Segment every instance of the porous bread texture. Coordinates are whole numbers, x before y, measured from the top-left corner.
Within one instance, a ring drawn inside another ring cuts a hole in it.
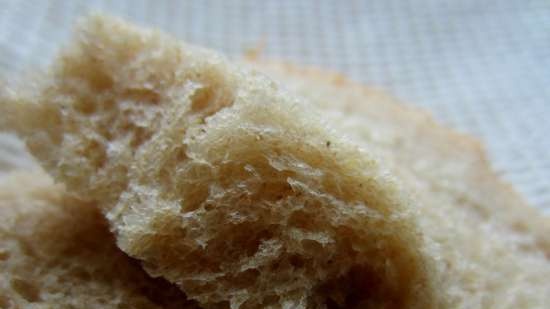
[[[151,275],[164,277],[180,286],[187,296],[210,308],[441,308],[446,301],[437,288],[437,276],[432,267],[433,262],[417,228],[417,218],[407,199],[391,178],[366,153],[324,126],[322,120],[297,97],[280,89],[278,85],[260,74],[234,66],[216,54],[177,42],[161,34],[136,28],[118,20],[93,15],[81,23],[74,43],[61,54],[48,76],[36,84],[4,96],[5,123],[27,141],[28,148],[55,180],[65,183],[70,192],[99,205],[106,216],[122,250],[139,260]]]
[[[325,119],[346,132],[349,139],[367,149],[371,155],[381,158],[392,174],[398,176],[406,186],[416,192],[414,207],[418,207],[421,230],[427,242],[437,244],[431,252],[440,261],[439,270],[443,279],[438,287],[449,292],[449,298],[451,308],[546,308],[550,302],[550,233],[548,219],[527,205],[523,200],[509,185],[502,183],[491,169],[478,142],[437,124],[425,113],[405,106],[382,92],[359,85],[339,75],[311,68],[301,68],[280,62],[248,59],[255,67],[284,82],[289,89],[309,98],[308,102],[323,110]]]
[[[244,60],[249,64],[277,80],[281,80],[288,89],[308,98],[304,102],[312,104],[316,108],[326,117],[330,117],[329,121],[355,143],[361,144],[376,156],[389,163],[403,167],[398,171],[411,172],[418,176],[420,181],[428,181],[433,192],[444,192],[455,197],[467,206],[484,215],[496,216],[506,224],[518,230],[525,230],[536,235],[538,244],[550,257],[550,226],[546,223],[547,219],[525,202],[510,184],[503,181],[491,167],[483,147],[477,139],[457,132],[435,122],[429,113],[399,101],[383,91],[356,83],[339,74],[308,67],[298,67],[285,62],[261,59],[254,55]]]
[[[68,196],[61,185],[54,185],[51,179],[42,172],[17,172],[9,175],[0,186],[0,308],[6,309],[27,308],[75,308],[98,309],[115,308],[150,309],[171,308],[175,309],[196,308],[177,287],[162,279],[151,279],[136,261],[130,258],[117,248],[113,235],[109,231],[106,220],[94,205],[82,202]]]

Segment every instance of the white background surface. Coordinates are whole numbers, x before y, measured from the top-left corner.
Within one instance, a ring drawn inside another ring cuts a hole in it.
[[[416,0],[330,1],[115,1],[30,1],[0,0],[0,78],[11,74],[47,64],[62,41],[67,40],[74,19],[93,9],[124,17],[141,25],[154,26],[190,42],[207,46],[237,57],[246,49],[265,42],[264,54],[269,57],[284,59],[300,64],[309,64],[345,73],[355,79],[387,90],[407,102],[430,109],[439,120],[463,132],[471,133],[484,141],[495,169],[516,186],[532,204],[550,211],[550,0]]]

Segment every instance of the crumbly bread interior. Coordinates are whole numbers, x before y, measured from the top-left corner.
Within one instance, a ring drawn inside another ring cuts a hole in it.
[[[324,117],[335,127],[341,129],[353,142],[361,146],[383,161],[386,166],[394,166],[394,172],[411,175],[410,179],[425,183],[432,193],[442,193],[453,196],[457,200],[455,204],[470,208],[484,216],[496,217],[505,224],[515,229],[536,235],[538,245],[550,256],[550,227],[547,223],[547,219],[525,202],[510,184],[503,182],[490,165],[483,147],[478,140],[438,124],[427,112],[401,102],[382,91],[353,82],[339,74],[313,68],[298,67],[284,62],[263,60],[256,57],[250,57],[245,61],[274,79],[280,80],[286,88],[306,98],[305,102],[320,110]]]
[[[3,95],[3,125],[17,131],[25,140],[29,149],[56,181],[63,182],[71,193],[98,205],[107,218],[121,249],[139,260],[150,275],[163,277],[177,284],[190,298],[209,308],[439,308],[446,303],[445,292],[437,288],[439,274],[435,270],[430,248],[418,230],[418,214],[395,182],[366,151],[349,142],[297,97],[262,75],[233,65],[214,53],[180,43],[156,32],[139,29],[115,19],[92,15],[81,23],[73,44],[66,48],[47,75],[37,81]]]
[[[452,308],[546,308],[550,302],[550,233],[548,219],[527,205],[509,185],[502,183],[491,169],[480,146],[476,141],[438,125],[425,113],[403,105],[384,93],[354,83],[339,75],[308,68],[299,68],[279,62],[249,59],[253,65],[273,77],[284,82],[285,87],[308,98],[305,102],[323,110],[324,117],[333,125],[342,129],[350,140],[368,150],[371,155],[380,158],[392,173],[402,180],[404,185],[415,192],[413,207],[418,207],[421,230],[428,243],[436,243],[431,252],[440,263],[438,270],[444,276],[438,287],[449,292],[448,299]]]
[[[177,287],[162,279],[151,279],[136,261],[131,259],[116,247],[114,237],[109,231],[107,222],[95,205],[79,201],[66,195],[62,186],[53,184],[51,178],[43,173],[11,173],[0,187],[0,308],[10,309],[23,308],[118,308],[148,308],[196,308]]]

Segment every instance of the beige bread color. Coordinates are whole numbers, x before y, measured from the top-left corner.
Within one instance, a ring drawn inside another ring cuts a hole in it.
[[[382,307],[432,308],[440,305],[431,259],[426,252],[408,201],[392,180],[366,152],[342,139],[338,132],[325,128],[317,114],[305,108],[300,99],[261,74],[235,66],[216,54],[177,42],[164,35],[136,28],[118,20],[93,16],[81,22],[73,44],[64,50],[48,75],[37,84],[5,94],[4,104],[9,116],[3,122],[25,139],[29,149],[56,181],[65,183],[70,192],[99,205],[106,216],[122,250],[141,261],[144,268],[153,276],[161,276],[179,285],[188,297],[209,308],[320,308],[328,306],[377,308]]]
[[[482,148],[477,141],[436,124],[427,113],[404,105],[384,93],[352,82],[342,76],[312,68],[301,68],[275,61],[264,61],[252,58],[247,61],[263,72],[284,83],[287,88],[309,99],[304,101],[322,110],[325,119],[333,125],[342,129],[348,138],[376,157],[414,193],[417,207],[421,215],[418,220],[427,243],[435,242],[439,248],[432,253],[439,255],[441,271],[444,275],[440,288],[451,292],[448,296],[453,308],[545,308],[550,301],[550,283],[547,279],[550,273],[550,226],[547,218],[527,205],[519,195],[507,184],[502,182],[490,168]]]
[[[387,97],[328,74],[276,64],[262,64],[260,68],[284,82],[284,87],[257,72],[231,64],[216,54],[176,42],[168,37],[129,26],[122,22],[95,16],[82,22],[74,43],[63,52],[45,80],[4,94],[5,126],[16,130],[49,173],[68,186],[70,192],[99,204],[117,238],[118,247],[140,260],[149,273],[176,282],[189,297],[210,308],[333,308],[543,308],[548,302],[549,274],[547,226],[512,190],[501,184],[487,167],[477,144],[435,125],[421,113],[402,108]]]
[[[17,172],[9,175],[0,186],[0,308],[7,309],[29,308],[33,309],[67,309],[71,308],[82,309],[130,309],[169,308],[174,309],[195,308],[176,287],[161,279],[151,279],[136,261],[131,259],[118,249],[105,219],[95,205],[79,201],[66,195],[61,185],[54,185],[50,177],[41,172],[28,173]]]
[[[415,183],[424,183],[424,188],[429,188],[430,194],[444,194],[455,200],[454,205],[472,209],[484,216],[498,217],[498,220],[519,232],[523,231],[535,235],[537,244],[550,256],[550,227],[544,217],[536,210],[529,206],[510,184],[503,182],[491,168],[482,145],[475,139],[437,124],[427,112],[401,102],[381,91],[353,82],[341,75],[313,68],[298,67],[284,62],[263,60],[256,57],[248,57],[247,62],[280,82],[291,91],[307,98],[306,102],[321,110],[330,123],[344,132],[347,138],[367,149],[387,166],[393,166],[393,173],[402,174],[399,178],[406,178]]]

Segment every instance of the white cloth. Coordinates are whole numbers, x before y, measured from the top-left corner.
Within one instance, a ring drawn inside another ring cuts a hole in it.
[[[135,1],[131,0],[115,1],[32,1],[0,0],[0,76],[46,64],[60,44],[67,39],[75,18],[92,10],[105,12],[124,17],[139,24],[157,27],[189,42],[211,47],[237,57],[246,49],[265,42],[265,56],[339,71],[355,79],[387,90],[410,104],[422,106],[432,111],[439,120],[461,131],[473,134],[485,142],[494,167],[535,205],[550,211],[550,77],[550,2],[546,0],[415,0],[327,1]]]

